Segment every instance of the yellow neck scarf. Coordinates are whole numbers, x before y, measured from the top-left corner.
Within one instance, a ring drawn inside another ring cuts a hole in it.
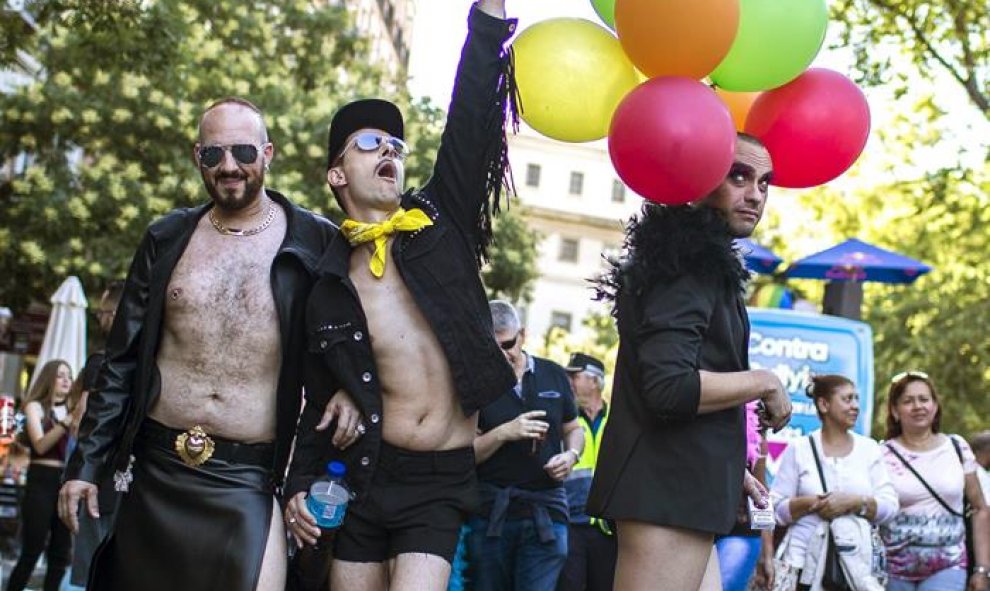
[[[433,224],[432,220],[420,209],[416,208],[408,211],[400,208],[387,220],[380,223],[365,223],[347,219],[341,224],[340,230],[348,240],[353,247],[374,240],[375,248],[369,266],[372,273],[376,278],[381,278],[384,274],[386,258],[386,244],[388,237],[397,231],[414,231]]]

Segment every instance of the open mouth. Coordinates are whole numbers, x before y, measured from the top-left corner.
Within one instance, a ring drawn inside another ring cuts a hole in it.
[[[396,183],[398,171],[397,167],[391,159],[385,159],[379,164],[375,170],[376,177],[388,180]]]

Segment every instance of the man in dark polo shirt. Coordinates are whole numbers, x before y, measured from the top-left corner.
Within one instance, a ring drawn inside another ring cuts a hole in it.
[[[584,437],[568,376],[562,367],[548,360],[532,356],[523,351],[525,333],[515,309],[505,301],[489,302],[496,339],[516,373],[517,385],[480,411],[478,433],[474,443],[481,493],[481,513],[469,520],[467,542],[470,579],[476,591],[493,591],[505,589],[542,591],[553,589],[567,556],[568,509],[563,482],[583,452]]]

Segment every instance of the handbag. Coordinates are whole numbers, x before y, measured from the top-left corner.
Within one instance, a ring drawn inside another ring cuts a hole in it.
[[[832,591],[853,591],[847,581],[831,529],[829,528],[825,561],[821,569],[822,573],[821,584],[823,588]],[[824,493],[828,491],[819,455],[813,438],[810,434],[808,437]]]
[[[968,498],[964,497],[964,505],[962,513],[956,511],[944,501],[904,457],[892,446],[886,443],[886,446],[897,458],[915,477],[935,500],[951,515],[962,520],[964,529],[965,545],[965,550],[968,558],[967,563],[967,578],[971,577],[976,565],[973,542],[972,515],[973,510]],[[961,465],[964,465],[961,448],[955,436],[949,436]],[[943,529],[948,528],[943,525]]]
[[[774,570],[773,582],[768,591],[795,591],[798,584],[800,572],[800,568],[788,562],[784,559],[791,541],[791,531],[790,528],[778,545],[773,559]],[[761,588],[756,587],[751,578],[749,587],[749,591],[765,591]]]

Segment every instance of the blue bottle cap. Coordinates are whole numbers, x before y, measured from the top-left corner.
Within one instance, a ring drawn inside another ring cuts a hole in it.
[[[330,478],[340,478],[344,476],[346,472],[346,466],[343,462],[337,461],[332,461],[327,464],[326,468],[327,474]]]

